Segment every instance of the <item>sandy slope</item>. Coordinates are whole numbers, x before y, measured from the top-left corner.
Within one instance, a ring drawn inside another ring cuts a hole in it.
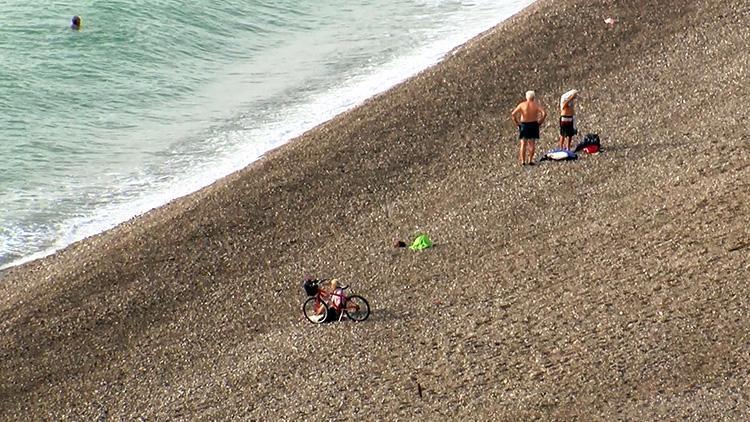
[[[457,419],[652,420],[684,417],[691,420],[750,419],[750,319],[747,295],[750,270],[750,123],[745,109],[750,92],[750,6],[739,0],[542,0],[459,50],[444,63],[268,155],[262,161],[203,190],[37,262],[2,272],[0,299],[0,419],[261,419]],[[507,114],[527,89],[535,89],[552,111],[540,148],[550,149],[556,141],[556,98],[573,86],[583,92],[579,107],[581,131],[601,133],[606,151],[571,163],[543,163],[533,168],[517,166],[515,132]],[[314,326],[300,319],[300,280],[304,274],[341,277],[369,299],[375,310],[368,322]],[[408,240],[421,230],[430,234],[437,246],[421,253],[391,247],[394,239]],[[602,23],[610,15],[620,20],[613,28]]]

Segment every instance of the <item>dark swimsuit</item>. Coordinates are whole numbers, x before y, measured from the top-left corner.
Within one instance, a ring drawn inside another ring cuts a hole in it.
[[[577,130],[575,124],[575,120],[574,116],[560,116],[560,135],[564,137],[571,137],[577,135]]]
[[[519,126],[519,139],[528,139],[535,140],[539,139],[540,135],[540,126],[538,122],[522,122]]]

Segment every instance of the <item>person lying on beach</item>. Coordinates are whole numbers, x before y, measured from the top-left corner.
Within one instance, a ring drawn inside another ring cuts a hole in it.
[[[534,90],[526,91],[526,101],[520,102],[511,113],[511,117],[515,125],[519,127],[519,135],[520,143],[519,160],[521,165],[534,165],[535,145],[540,136],[540,126],[545,121],[547,114],[543,106],[536,101]]]
[[[571,149],[572,138],[577,134],[577,128],[575,116],[575,109],[574,105],[575,101],[578,97],[578,91],[574,89],[562,94],[560,101],[560,131],[559,148],[569,150]]]

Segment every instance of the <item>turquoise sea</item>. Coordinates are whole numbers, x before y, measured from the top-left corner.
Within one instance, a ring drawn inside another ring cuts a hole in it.
[[[264,152],[279,145],[439,61],[445,53],[533,2],[529,0],[356,0],[344,2],[325,0],[227,0],[220,2],[197,0],[65,1],[5,0],[0,15],[0,160],[0,269],[42,256],[200,188],[255,161]],[[83,29],[75,32],[68,27],[73,14],[83,16]]]

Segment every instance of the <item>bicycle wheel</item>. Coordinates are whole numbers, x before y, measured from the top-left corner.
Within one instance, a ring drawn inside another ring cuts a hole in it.
[[[327,320],[329,309],[326,303],[315,297],[309,297],[304,303],[302,309],[305,316],[310,322],[318,324],[325,322]]]
[[[347,298],[346,306],[344,310],[347,317],[355,321],[363,321],[367,319],[370,313],[370,309],[369,304],[366,299],[358,295],[352,295]]]

